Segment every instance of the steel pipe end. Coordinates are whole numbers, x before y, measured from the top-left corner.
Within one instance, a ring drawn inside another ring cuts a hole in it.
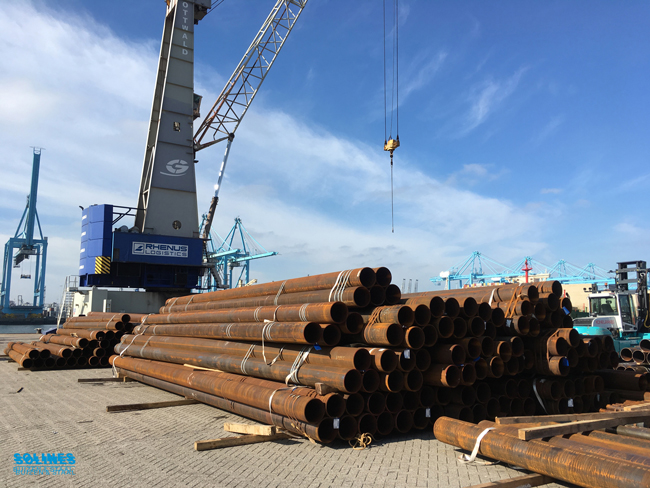
[[[453,318],[457,317],[460,312],[460,305],[455,298],[450,297],[445,299],[445,311],[446,315]]]
[[[415,367],[421,371],[426,371],[430,366],[432,362],[430,353],[425,349],[421,349],[413,352],[415,355],[416,363]]]
[[[438,338],[438,334],[435,327],[429,324],[422,327],[422,330],[424,334],[424,347],[433,347],[436,343]]]
[[[305,338],[309,343],[314,344],[318,342],[329,347],[335,346],[340,343],[342,335],[339,326],[332,324],[312,324],[318,328],[319,335],[323,336],[314,341],[308,340],[316,338],[316,330],[312,331],[309,331],[309,338],[308,336],[307,325],[305,328]]]
[[[425,338],[424,332],[421,328],[416,326],[411,326],[413,327],[408,327],[404,333],[404,344],[411,349],[416,350],[420,349],[424,346]]]
[[[344,325],[341,326],[343,332],[350,334],[357,334],[363,331],[364,325],[364,321],[362,315],[357,312],[350,312],[347,317],[345,321]]]
[[[386,410],[391,413],[396,413],[403,408],[403,398],[401,394],[397,392],[389,392],[385,393],[386,399]]]
[[[363,397],[360,393],[356,393],[348,395],[344,395],[345,403],[345,409],[348,414],[354,417],[358,416],[362,413],[364,409],[365,401]]]
[[[402,410],[396,414],[394,418],[395,422],[395,430],[401,433],[406,433],[413,428],[413,418],[412,413],[406,410]]]
[[[386,299],[385,297],[385,303],[388,305],[394,305],[399,303],[401,299],[401,291],[398,286],[394,284],[389,284],[385,291]]]
[[[422,387],[424,382],[422,373],[419,369],[414,369],[404,374],[404,388],[409,391],[414,392],[420,390]]]
[[[478,358],[474,363],[475,370],[476,374],[476,380],[484,380],[487,376],[489,371],[489,367],[487,361],[482,358]]]
[[[379,373],[373,369],[369,369],[364,371],[362,375],[362,385],[361,390],[367,393],[371,393],[376,391],[379,387],[380,382],[380,378]]]
[[[358,432],[364,434],[375,434],[377,430],[377,423],[376,418],[371,414],[367,413],[362,415],[357,419],[358,425]]]
[[[450,338],[454,333],[454,329],[455,327],[453,319],[447,316],[442,316],[434,326],[436,326],[439,337],[444,338]]]
[[[441,317],[445,312],[445,303],[444,299],[438,296],[433,296],[430,302],[430,308],[429,306],[431,312],[432,318],[437,318]]]
[[[393,430],[395,425],[393,416],[390,412],[386,411],[378,415],[376,419],[377,428],[377,432],[382,435],[389,435]]]
[[[361,292],[357,298],[356,290],[354,299],[356,306],[360,307],[364,307],[368,305],[379,306],[384,304],[386,297],[386,293],[384,287],[377,285],[375,285],[369,289],[369,290],[359,287],[358,290],[367,290],[368,294],[367,300],[365,299],[361,300]],[[363,306],[362,303],[366,303]]]

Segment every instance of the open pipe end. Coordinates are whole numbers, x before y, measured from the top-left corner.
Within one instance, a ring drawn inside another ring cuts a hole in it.
[[[363,411],[365,403],[363,396],[359,392],[354,394],[347,395],[344,397],[346,402],[345,408],[347,413],[352,416],[355,417],[361,414]]]
[[[413,417],[411,413],[406,410],[402,410],[395,415],[395,428],[398,432],[402,433],[406,433],[412,429],[413,425]]]
[[[394,284],[391,284],[386,287],[385,292],[385,303],[388,305],[394,305],[400,302],[401,298],[401,291],[398,286]]]
[[[316,428],[316,440],[324,444],[328,444],[334,441],[338,434],[337,430],[333,426],[333,419],[329,418],[325,418],[321,420]]]
[[[523,341],[520,337],[514,336],[510,339],[511,352],[513,356],[518,357],[523,355],[524,353],[524,343]]]
[[[314,398],[310,398],[307,402],[304,408],[305,419],[308,423],[315,424],[321,421],[325,415],[326,411],[324,403],[320,399]]]
[[[497,328],[505,323],[505,313],[502,309],[498,308],[494,308],[492,311],[492,316],[491,321]]]
[[[358,279],[361,286],[368,288],[372,287],[376,282],[376,272],[372,268],[364,267],[365,268],[360,268],[357,274]]]
[[[357,299],[357,294],[355,290],[355,300],[356,306],[360,307],[364,307],[370,304],[374,306],[379,306],[384,304],[386,297],[386,293],[384,288],[378,285],[375,285],[368,290],[360,287],[356,290],[366,290],[367,294],[367,299],[361,300],[361,296]],[[360,304],[365,302],[365,305]],[[363,295],[360,292],[359,295]]]
[[[480,383],[475,383],[474,386],[476,401],[484,404],[488,401],[492,394],[491,389],[487,383],[482,382]]]
[[[325,398],[320,399],[324,401],[325,411],[327,416],[335,418],[341,417],[345,413],[346,409],[346,402],[342,395],[337,393],[333,393],[325,396]]]
[[[377,417],[377,432],[382,435],[388,435],[393,431],[394,427],[394,417],[390,412],[386,411],[381,413]]]
[[[528,335],[532,337],[536,337],[540,334],[541,330],[541,325],[539,321],[536,317],[530,317],[529,320],[529,330]]]
[[[432,318],[437,318],[442,317],[445,311],[445,303],[444,299],[438,296],[435,296],[431,298],[429,307],[431,312]]]
[[[371,304],[373,293],[370,291],[376,287],[373,287],[370,289],[363,287],[355,287],[353,294],[353,302],[356,307],[365,307]],[[381,292],[381,296],[377,298],[383,301],[383,290],[380,286]]]
[[[454,320],[447,316],[445,316],[440,318],[436,325],[437,330],[439,337],[444,338],[449,338],[453,336],[454,330]]]
[[[309,341],[312,343],[318,342],[324,345],[329,347],[336,346],[341,340],[342,334],[339,326],[332,324],[323,325],[321,330],[322,334],[321,338],[314,342]]]
[[[476,373],[475,368],[473,363],[467,363],[461,367],[461,384],[466,385],[473,385],[476,380]]]
[[[484,358],[480,358],[474,362],[475,371],[477,380],[484,380],[487,376],[489,371],[489,367],[487,362]]]
[[[397,392],[389,392],[385,394],[386,398],[386,410],[391,413],[395,413],[403,408],[403,398],[401,394]]]
[[[423,325],[422,330],[424,334],[424,347],[433,347],[436,343],[438,338],[438,334],[436,328],[432,325],[428,324],[424,326]]]
[[[367,349],[363,348],[358,348],[354,353],[353,358],[353,362],[355,369],[362,370],[364,371],[370,369],[372,362],[372,357]]]
[[[472,317],[478,314],[478,304],[476,300],[472,297],[466,297],[463,302],[462,308],[467,317]]]
[[[419,326],[423,326],[429,324],[431,317],[431,313],[430,308],[426,305],[420,304],[415,306],[411,306],[414,313],[414,324]]]
[[[430,353],[425,349],[421,349],[414,352],[416,362],[415,366],[418,370],[422,371],[426,371],[430,366],[432,361]]]
[[[376,284],[383,287],[386,287],[390,285],[392,280],[392,274],[388,268],[384,267],[379,267],[374,269],[376,277]]]
[[[381,392],[375,392],[366,397],[366,408],[370,413],[374,415],[378,415],[385,411],[386,403],[386,398]]]
[[[414,369],[404,374],[404,385],[405,389],[411,392],[417,391],[421,389],[423,385],[423,376],[421,371],[417,369]]]
[[[303,339],[306,343],[310,344],[314,344],[320,342],[324,343],[323,339],[324,331],[327,326],[324,325],[322,328],[320,324],[313,322],[308,322],[303,328]]]
[[[467,357],[473,360],[477,358],[481,355],[482,349],[480,340],[474,337],[473,337],[466,341],[466,350],[465,350]]]
[[[451,297],[445,299],[445,311],[446,315],[453,318],[458,316],[460,312],[460,305],[456,299]]]
[[[391,346],[399,346],[404,340],[404,329],[398,324],[391,324],[386,331],[386,338]]]
[[[347,329],[342,331],[349,334],[355,334],[359,333],[363,330],[364,326],[364,321],[362,315],[357,312],[350,312],[347,317],[344,324],[340,327]]]
[[[413,427],[419,430],[423,430],[427,427],[429,423],[429,419],[427,416],[427,408],[420,407],[413,412]]]
[[[380,382],[380,378],[379,374],[376,370],[372,369],[367,369],[362,375],[362,389],[364,392],[371,393],[375,392],[379,387]]]
[[[486,324],[482,318],[475,316],[468,321],[468,328],[469,332],[472,336],[477,337],[484,335]]]
[[[472,406],[472,408],[473,422],[477,423],[483,421],[487,419],[487,411],[486,407],[482,404],[478,403]]]
[[[67,363],[66,360],[66,358],[61,357],[57,357],[56,359],[55,366],[58,367],[65,367]]]
[[[425,340],[425,336],[423,331],[420,327],[414,326],[406,329],[404,336],[404,343],[410,348],[416,350],[420,349],[424,346]]]
[[[493,311],[491,307],[488,303],[484,302],[482,302],[478,304],[478,316],[485,321],[489,321],[492,317]]]
[[[394,371],[384,375],[382,387],[382,389],[386,390],[390,392],[397,392],[401,391],[404,387],[404,376],[402,372],[398,371]]]
[[[499,378],[504,375],[505,366],[503,361],[500,357],[496,356],[489,361],[490,372],[490,376],[495,378]]]
[[[338,437],[344,440],[350,440],[358,435],[358,427],[357,420],[353,417],[349,415],[340,418],[339,421]]]
[[[358,419],[358,432],[365,434],[375,434],[377,430],[377,422],[374,416],[370,414],[362,414]]]
[[[362,384],[362,378],[361,373],[357,370],[349,370],[344,377],[343,385],[346,393],[356,393],[361,390]]]
[[[459,316],[454,319],[454,327],[453,338],[460,339],[466,336],[467,332],[467,321]]]
[[[467,356],[465,351],[462,346],[458,345],[459,344],[455,344],[450,347],[451,357],[452,363],[456,365],[460,365],[465,363]]]
[[[493,339],[488,336],[484,336],[479,338],[481,349],[480,355],[484,357],[490,357],[494,355],[494,343]]]
[[[330,304],[330,316],[333,323],[341,323],[345,321],[347,317],[348,313],[348,307],[342,302],[334,302]]]
[[[499,401],[495,398],[491,398],[487,400],[486,407],[486,413],[488,419],[492,420],[498,416],[500,411],[500,405]]]
[[[425,385],[424,384],[420,392],[420,400],[421,404],[425,407],[430,407],[436,403],[436,393],[433,387]]]

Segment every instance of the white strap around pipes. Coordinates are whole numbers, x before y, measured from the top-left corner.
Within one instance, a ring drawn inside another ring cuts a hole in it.
[[[288,384],[290,381],[295,384],[300,384],[297,375],[301,366],[303,365],[313,347],[314,346],[307,346],[302,348],[300,352],[297,356],[292,365],[289,373],[285,379],[285,384]]]
[[[274,305],[278,306],[278,300],[283,291],[287,280],[285,280],[281,285],[278,291],[274,300]]]
[[[150,324],[147,324],[144,328],[140,334],[138,334],[134,335],[131,341],[122,351],[119,355],[120,358],[122,358],[127,350],[133,343],[137,337],[143,335],[146,331]],[[117,356],[116,355],[113,359],[112,363],[113,377],[117,377],[117,371],[115,366],[114,363],[117,358]],[[151,336],[144,345],[146,346],[151,338]],[[148,315],[144,318],[148,317]]]
[[[537,390],[536,383],[537,385],[537,379],[534,379],[533,384],[533,390],[537,399],[539,403],[542,407],[545,413],[548,414],[546,407]],[[542,379],[541,378],[540,383],[544,383],[546,379]]]
[[[481,432],[477,438],[476,443],[470,455],[464,454],[460,454],[458,457],[459,462],[464,464],[473,463],[475,460],[479,450],[481,441],[486,434],[490,431],[494,429],[494,427],[490,427]],[[489,464],[494,464],[493,462]]]
[[[268,341],[272,341],[271,335],[271,331],[272,327],[277,323],[274,321],[265,320],[265,324],[262,330],[262,350],[264,361],[268,366],[268,363],[265,354],[265,344],[264,346],[265,337]]]
[[[343,297],[343,293],[347,285],[349,285],[349,279],[351,274],[353,270],[346,270],[340,272],[334,285],[331,290],[329,295],[328,302],[337,301],[341,301]]]
[[[248,351],[244,357],[240,365],[240,369],[242,374],[244,375],[248,375],[246,369],[246,363],[248,359],[249,359],[253,352],[256,344],[252,344],[254,345],[251,345]]]
[[[304,322],[308,322],[306,314],[306,310],[307,308],[310,304],[308,303],[304,303],[299,310],[299,316],[300,320]]]
[[[294,390],[299,387],[297,386],[292,386],[294,387],[290,387],[280,388],[273,391],[269,399],[269,413],[273,414],[272,407],[272,401],[276,392],[283,390],[287,390],[288,389],[293,391]]]

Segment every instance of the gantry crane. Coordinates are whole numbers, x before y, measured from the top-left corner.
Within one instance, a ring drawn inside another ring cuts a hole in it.
[[[193,121],[200,117],[201,97],[194,93],[194,27],[211,9],[211,0],[168,0],[156,82],[146,145],[137,208],[96,205],[84,210],[82,216],[82,249],[80,265],[80,286],[140,287],[149,290],[187,290],[196,288],[205,269],[214,266],[208,260],[206,246],[234,134],[308,0],[278,0],[197,132],[193,136]],[[195,166],[197,152],[224,140],[228,141],[211,204],[204,225],[199,229],[196,190]],[[124,216],[134,216],[134,226],[111,230]]]

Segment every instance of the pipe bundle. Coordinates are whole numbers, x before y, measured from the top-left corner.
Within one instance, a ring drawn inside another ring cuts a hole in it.
[[[109,366],[109,357],[113,349],[125,333],[132,331],[134,325],[130,320],[141,320],[146,314],[132,314],[91,312],[86,316],[82,316],[70,318],[53,334],[42,335],[39,340],[28,343],[10,343],[4,352],[24,368],[31,369],[64,369],[86,367],[95,368]]]

